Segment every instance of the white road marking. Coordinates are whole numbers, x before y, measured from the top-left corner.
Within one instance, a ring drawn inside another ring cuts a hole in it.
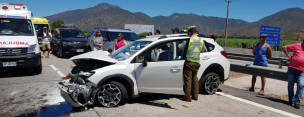
[[[219,92],[216,93],[219,94],[223,96],[231,98],[242,102],[256,106],[262,108],[272,111],[288,116],[293,117],[303,117],[298,115],[297,115],[284,111],[277,109],[267,106],[257,103],[247,100],[240,98],[234,96]]]
[[[50,65],[50,68],[51,66],[54,70],[55,71],[60,75],[58,76],[65,77],[65,75],[53,65]]]

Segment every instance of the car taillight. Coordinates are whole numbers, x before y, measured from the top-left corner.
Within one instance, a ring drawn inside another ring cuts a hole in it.
[[[221,51],[221,54],[225,57],[227,58],[227,52],[225,51]]]
[[[9,8],[7,6],[3,6],[2,8],[3,10],[7,10]]]

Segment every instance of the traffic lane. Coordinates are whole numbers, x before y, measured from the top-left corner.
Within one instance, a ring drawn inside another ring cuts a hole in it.
[[[299,115],[304,116],[304,104],[303,106],[302,104],[300,109],[296,109],[293,107],[288,105],[288,101],[283,100],[275,98],[265,96],[257,94],[257,93],[247,91],[242,89],[234,88],[229,86],[223,85],[221,85],[220,88],[221,88],[223,93],[229,94],[240,98],[244,99],[261,104],[267,106],[281,110],[291,113]]]
[[[240,63],[253,65],[253,61],[237,60],[238,59],[227,59],[231,62]],[[279,65],[269,64],[268,63],[268,67],[275,68],[279,69]],[[282,66],[282,69],[286,69],[287,71],[288,67],[286,66]]]
[[[52,54],[50,54],[50,58],[43,58],[42,61],[46,62],[44,63],[50,66],[51,65],[53,65],[60,71],[65,75],[67,75],[69,72],[71,66],[75,66],[75,64],[70,60],[69,59],[73,56],[68,56],[64,58],[59,58],[56,56]]]
[[[101,116],[136,116],[140,117],[145,116],[185,116],[185,117],[189,116],[193,117],[194,116],[247,116],[252,117],[261,116],[265,116],[286,117],[284,115],[271,111],[248,104],[229,98],[223,96],[213,95],[199,95],[199,101],[185,102],[178,99],[183,96],[178,96],[174,95],[168,100],[167,95],[155,94],[153,95],[145,96],[131,99],[125,104],[121,106],[113,108],[94,107],[94,108],[88,111],[80,112],[76,113],[72,113],[71,116],[82,116],[86,113],[96,116],[96,115]],[[95,115],[94,110],[96,113]]]
[[[50,104],[54,104],[58,102],[65,101],[61,98],[59,90],[57,86],[58,82],[62,80],[55,71],[49,66],[42,61],[42,74],[35,74],[32,68],[2,70],[0,76],[0,116],[15,116],[19,114],[35,110],[42,106],[48,105]]]

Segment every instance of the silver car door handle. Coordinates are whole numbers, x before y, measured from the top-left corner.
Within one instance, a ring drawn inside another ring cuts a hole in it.
[[[170,70],[177,71],[182,69],[179,67],[173,67],[169,69],[172,69]]]
[[[205,57],[202,58],[202,60],[209,60],[211,58],[209,58],[205,56]]]

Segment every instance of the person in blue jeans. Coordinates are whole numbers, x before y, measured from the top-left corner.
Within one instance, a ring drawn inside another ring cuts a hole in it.
[[[303,39],[303,43],[297,43],[285,46],[282,47],[283,52],[286,54],[290,61],[288,68],[287,75],[288,73],[288,89],[289,105],[293,106],[292,105],[294,101],[294,107],[298,109],[300,109],[300,103],[302,98],[304,85],[304,41]],[[297,90],[295,95],[294,93],[294,85],[295,81],[297,84]],[[294,57],[291,57],[287,50],[289,50],[294,51],[293,56]]]
[[[272,50],[270,45],[266,43],[267,36],[265,34],[261,34],[260,37],[260,42],[254,45],[253,50],[253,55],[255,56],[254,63],[252,64],[260,66],[268,67],[268,59],[270,59],[272,54]],[[264,90],[266,82],[266,78],[261,76],[262,86],[261,90],[260,90],[259,94],[264,94]],[[249,88],[249,91],[254,92],[254,88],[256,81],[257,76],[253,75],[252,78],[251,88]]]

